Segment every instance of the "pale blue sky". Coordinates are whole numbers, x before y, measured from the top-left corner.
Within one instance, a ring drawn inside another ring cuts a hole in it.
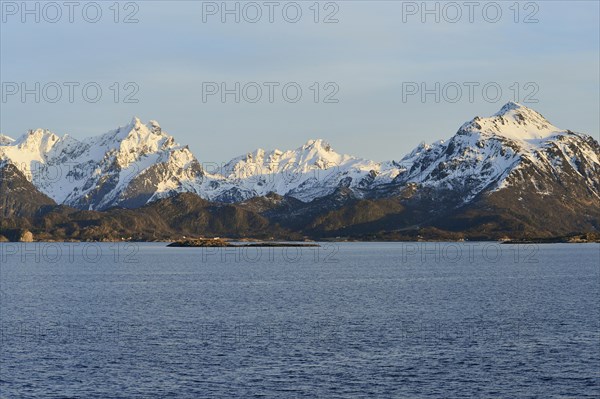
[[[16,95],[1,103],[0,132],[15,137],[32,128],[42,127],[81,138],[98,134],[127,123],[134,114],[146,121],[154,118],[181,143],[187,144],[202,162],[221,162],[258,147],[287,149],[298,147],[310,138],[325,138],[337,151],[377,160],[399,159],[422,141],[430,142],[451,136],[463,122],[477,115],[490,115],[514,97],[510,85],[536,82],[538,104],[528,104],[560,127],[588,133],[598,138],[600,126],[599,3],[595,1],[536,1],[538,23],[514,23],[513,1],[500,2],[503,14],[498,23],[485,22],[480,9],[475,9],[475,22],[469,23],[466,15],[457,23],[421,21],[419,13],[403,22],[402,3],[389,1],[338,1],[337,24],[313,23],[312,1],[300,2],[304,15],[298,24],[286,23],[276,9],[275,23],[267,23],[265,15],[260,23],[221,23],[218,15],[202,22],[202,2],[140,1],[136,24],[113,23],[110,2],[103,3],[103,16],[98,24],[86,23],[76,10],[74,24],[64,18],[56,23],[20,22],[20,15],[3,14],[0,44],[1,81],[5,82],[99,82],[105,94],[97,104],[86,103],[77,92],[73,104],[66,100],[66,88],[59,103],[35,102],[31,96],[23,104]],[[264,99],[259,104],[222,102],[215,98],[202,103],[202,82],[233,82],[298,82],[303,89],[303,99],[297,103],[286,103],[278,93],[273,104]],[[424,104],[417,96],[402,99],[403,82],[426,82],[431,87],[436,82],[479,82],[472,104],[465,95],[455,103],[442,100],[437,104],[430,95]],[[138,104],[113,103],[110,82],[135,82],[139,87]],[[335,82],[339,87],[338,104],[313,103],[310,82]],[[494,81],[503,89],[503,97],[495,102],[484,101],[480,87]],[[529,8],[520,10],[519,20],[535,9]],[[520,102],[529,90],[521,87]]]

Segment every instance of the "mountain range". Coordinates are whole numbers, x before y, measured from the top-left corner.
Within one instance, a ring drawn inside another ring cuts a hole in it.
[[[600,230],[600,145],[591,136],[556,127],[535,110],[510,101],[491,117],[476,117],[462,125],[450,139],[421,145],[397,161],[377,162],[335,152],[331,145],[322,140],[310,140],[294,150],[255,150],[223,164],[199,161],[186,146],[180,145],[153,120],[145,124],[136,118],[126,125],[99,136],[79,140],[67,135],[59,136],[45,129],[33,130],[16,139],[0,135],[0,210],[3,228],[31,228],[40,236],[49,238],[98,239],[125,236],[140,239],[161,239],[184,234],[299,238],[348,237],[366,239],[407,239],[424,236],[446,238],[544,237]]]

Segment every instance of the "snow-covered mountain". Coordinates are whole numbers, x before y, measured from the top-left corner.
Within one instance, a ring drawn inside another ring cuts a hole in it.
[[[129,124],[97,137],[88,138],[80,141],[68,135],[60,137],[47,130],[40,129],[31,131],[14,141],[0,147],[0,159],[5,159],[19,168],[39,190],[61,204],[65,204],[84,209],[103,209],[117,205],[133,207],[140,206],[155,198],[183,191],[195,192],[196,182],[202,175],[201,167],[188,148],[177,144],[172,137],[163,132],[158,123],[152,121],[145,125],[135,118]]]
[[[515,103],[508,103],[495,115],[485,118],[476,117],[463,125],[452,138],[429,145],[422,144],[398,162],[376,162],[337,153],[324,140],[311,140],[297,149],[288,151],[259,149],[235,158],[217,170],[204,169],[187,147],[178,144],[153,121],[143,125],[136,117],[127,125],[100,136],[79,140],[67,135],[60,137],[46,130],[34,130],[15,140],[0,135],[0,159],[17,166],[39,190],[57,202],[85,209],[104,209],[114,206],[135,207],[182,192],[191,192],[209,200],[224,202],[239,202],[273,192],[294,197],[305,202],[327,196],[342,188],[350,190],[357,198],[389,197],[410,191],[416,197],[435,197],[457,206],[468,203],[484,193],[496,192],[511,187],[526,187],[540,195],[550,195],[557,189],[555,184],[584,187],[593,198],[600,198],[600,146],[589,136],[557,128],[536,111]]]
[[[337,187],[364,188],[377,184],[390,183],[401,171],[400,166],[392,162],[380,163],[337,153],[325,141],[319,139],[309,141],[298,149],[288,151],[259,149],[245,155],[237,157],[223,166],[218,176],[210,176],[202,191],[206,198],[228,202],[236,202],[259,196],[264,196],[271,192],[281,195],[289,195],[306,202],[331,194]]]
[[[114,206],[135,207],[182,192],[192,192],[206,199],[222,202],[237,202],[274,192],[281,195],[290,195],[304,201],[328,195],[338,187],[366,188],[376,183],[390,183],[401,170],[394,162],[379,163],[337,153],[323,140],[311,140],[295,150],[285,151],[276,150],[268,151],[260,149],[234,159],[216,170],[203,170],[202,166],[187,148],[176,143],[173,137],[165,133],[154,120],[145,125],[136,117],[130,124],[102,135],[79,141],[67,135],[60,137],[47,130],[33,130],[16,140],[6,137],[0,147],[0,158],[17,166],[39,190],[59,203],[85,209],[104,209]]]
[[[541,195],[551,195],[548,179],[559,182],[576,181],[600,200],[600,147],[594,139],[587,135],[560,129],[554,126],[537,112],[514,102],[510,102],[494,115],[486,118],[476,117],[462,126],[450,140],[437,142],[431,145],[421,145],[400,161],[401,165],[410,165],[407,172],[398,174],[394,184],[400,186],[414,184],[434,192],[439,196],[446,194],[460,197],[461,203],[467,203],[483,192],[492,192],[520,184],[531,183],[535,188],[535,192]]]

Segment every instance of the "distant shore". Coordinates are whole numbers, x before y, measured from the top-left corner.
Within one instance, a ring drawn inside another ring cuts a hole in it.
[[[478,237],[471,239],[442,239],[437,237],[427,238],[422,237],[418,238],[395,239],[375,238],[364,239],[354,238],[317,238],[302,242],[298,240],[274,239],[263,240],[251,238],[203,239],[160,239],[152,240],[135,238],[119,239],[84,240],[68,239],[14,240],[0,240],[0,244],[5,243],[163,243],[170,247],[314,247],[319,246],[318,242],[325,243],[387,243],[396,242],[401,243],[405,242],[409,243],[480,242],[495,242],[501,244],[523,245],[530,244],[547,244],[564,243],[569,244],[600,243],[600,237],[595,237],[588,238],[584,235],[573,236],[534,238],[503,239]]]
[[[547,238],[523,239],[518,239],[504,240],[500,241],[504,244],[542,244],[565,243],[600,243],[600,236],[589,237],[589,238],[584,235],[578,235],[576,236],[553,237]]]

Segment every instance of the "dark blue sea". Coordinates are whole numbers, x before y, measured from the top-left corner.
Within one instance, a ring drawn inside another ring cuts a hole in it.
[[[347,243],[325,244],[319,248],[166,248],[164,244],[74,244],[64,243],[0,244],[0,398],[554,398],[600,398],[600,244],[511,245],[466,243]]]

